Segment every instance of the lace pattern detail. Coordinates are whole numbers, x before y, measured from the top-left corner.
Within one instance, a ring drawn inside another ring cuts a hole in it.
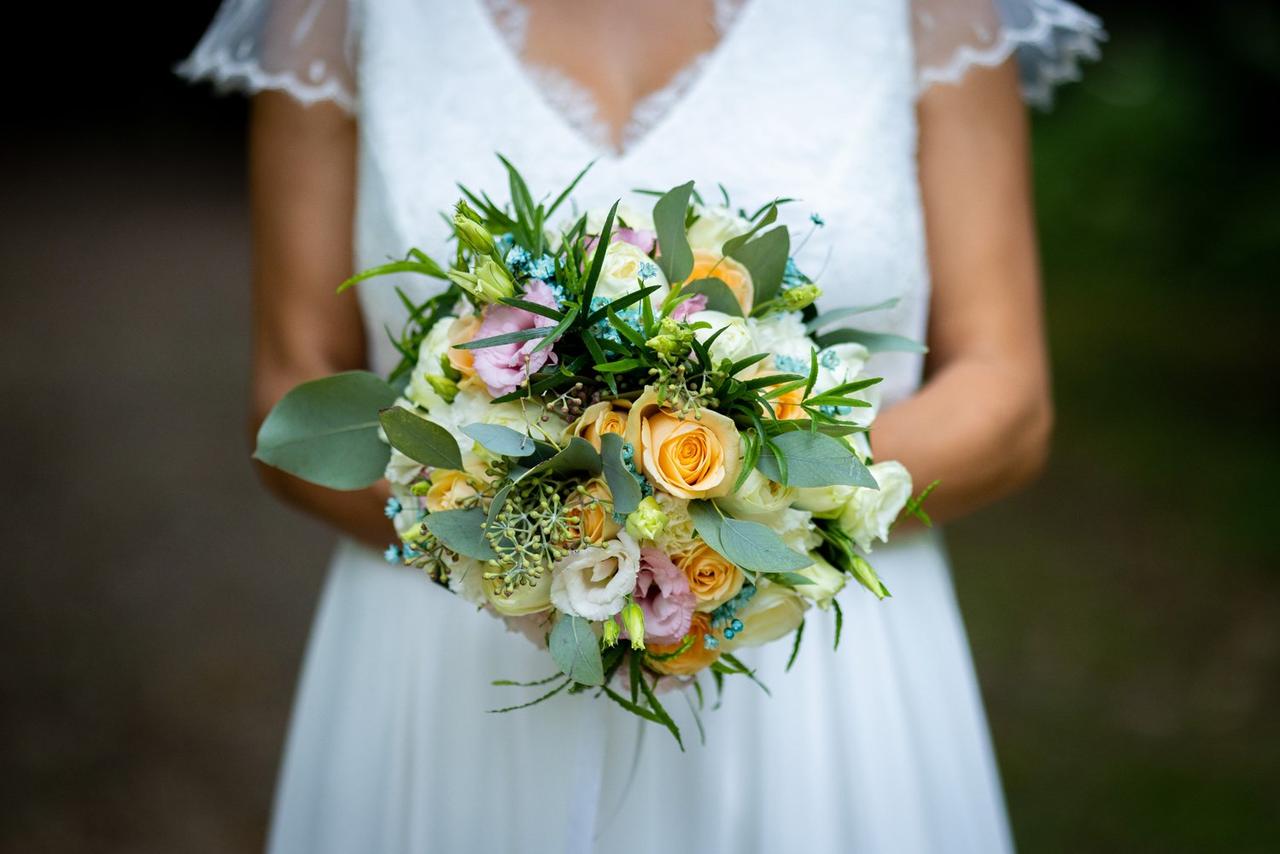
[[[354,72],[355,36],[349,21],[348,0],[226,0],[192,54],[174,68],[175,72],[191,82],[209,80],[221,91],[239,91],[249,95],[265,90],[283,90],[305,105],[329,100],[348,112],[354,112],[357,97]]]
[[[550,106],[594,147],[619,152],[631,148],[648,133],[686,92],[704,69],[707,61],[720,46],[714,46],[693,59],[661,88],[650,93],[637,102],[622,130],[620,142],[612,142],[609,125],[600,117],[596,102],[589,90],[570,76],[551,66],[531,63],[523,58],[528,29],[529,9],[519,0],[480,0],[489,12],[495,28]],[[713,0],[712,23],[720,39],[724,39],[732,28],[747,0]]]
[[[1016,54],[1024,98],[1038,107],[1051,107],[1054,88],[1061,83],[1080,79],[1080,59],[1096,60],[1100,56],[1099,43],[1107,38],[1100,20],[1074,4],[1061,0],[914,0],[913,21],[917,58],[917,96],[936,83],[957,84],[972,66],[995,67]]]

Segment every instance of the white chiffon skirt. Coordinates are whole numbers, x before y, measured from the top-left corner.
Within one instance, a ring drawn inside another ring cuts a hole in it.
[[[810,609],[802,651],[790,674],[783,672],[792,645],[786,641],[743,653],[772,691],[771,698],[740,676],[728,679],[720,709],[707,690],[703,745],[683,694],[667,694],[663,702],[681,727],[688,751],[682,754],[666,731],[629,715],[606,700],[562,694],[534,707],[503,715],[485,711],[536,697],[539,688],[494,687],[492,679],[531,680],[551,675],[555,668],[546,653],[415,572],[385,564],[376,552],[343,543],[334,559],[309,645],[278,785],[269,849],[274,854],[378,852],[595,852],[648,854],[790,852],[932,852],[998,854],[1012,849],[992,748],[943,549],[935,536],[919,533],[875,552],[875,565],[895,596],[881,603],[858,588],[841,594],[845,615],[841,648],[833,652],[834,615]]]

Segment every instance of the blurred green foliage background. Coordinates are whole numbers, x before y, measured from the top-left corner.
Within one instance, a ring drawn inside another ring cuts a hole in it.
[[[0,55],[10,81],[0,161],[0,401],[1,518],[0,675],[0,851],[215,852],[259,849],[297,671],[332,537],[323,527],[273,502],[253,480],[246,451],[249,303],[243,155],[244,101],[188,88],[167,72],[208,23],[215,1],[175,6],[94,4],[67,16],[49,4],[39,32],[58,33],[58,62],[40,38]],[[1213,4],[1090,2],[1112,33],[1103,56],[1034,123],[1035,172],[1058,410],[1055,458],[1035,488],[949,528],[957,584],[991,720],[1016,837],[1022,852],[1280,852],[1280,566],[1273,487],[1277,479],[1277,268],[1280,264],[1280,163],[1272,120],[1280,77],[1280,9],[1268,0]]]

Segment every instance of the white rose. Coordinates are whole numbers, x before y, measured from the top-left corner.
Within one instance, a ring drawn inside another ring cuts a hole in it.
[[[655,286],[659,288],[648,298],[656,310],[669,294],[668,282],[658,265],[638,247],[622,241],[613,241],[607,249],[604,262],[593,296],[613,300],[645,287]]]
[[[434,324],[420,345],[418,361],[411,374],[406,393],[411,400],[430,411],[439,411],[439,407],[445,405],[443,400],[427,380],[427,376],[444,376],[442,362],[446,359],[449,346],[449,332],[456,318],[452,317],[443,317]]]
[[[740,648],[763,645],[776,640],[797,629],[803,620],[807,604],[798,594],[786,586],[762,580],[755,593],[744,608],[735,615],[743,622],[743,629],[732,638],[722,641],[722,648],[728,653]]]
[[[756,353],[771,353],[771,367],[776,370],[807,375],[810,368],[812,351],[817,349],[805,330],[799,312],[780,312],[767,315],[763,318],[748,320],[756,347]]]
[[[741,488],[724,497],[717,500],[717,505],[735,517],[744,518],[775,514],[791,505],[795,490],[784,486],[766,477],[757,469],[752,469]]]
[[[796,508],[808,511],[818,518],[834,518],[840,514],[852,496],[856,487],[842,484],[819,487],[803,488],[797,489],[794,504]]]
[[[421,464],[394,448],[391,448],[390,457],[383,476],[394,485],[407,485],[417,478],[424,468]]]
[[[703,310],[689,315],[686,321],[691,324],[704,323],[710,326],[695,330],[694,335],[701,342],[705,342],[719,329],[725,329],[711,345],[711,355],[717,363],[723,359],[735,361],[754,355],[760,352],[756,346],[746,320],[717,311]],[[747,369],[754,373],[758,365]]]
[[[825,610],[829,608],[834,598],[846,584],[848,576],[815,553],[809,555],[815,561],[811,566],[799,571],[798,574],[808,579],[810,583],[797,585],[795,589],[798,594]]]
[[[518,587],[508,596],[501,591],[499,579],[483,580],[484,593],[490,605],[502,615],[515,617],[546,610],[551,606],[553,581],[552,573],[544,570],[539,578],[532,584]]]
[[[616,539],[607,541],[601,546],[592,546],[572,552],[555,562],[549,599],[558,610],[590,620],[604,620],[620,612],[634,589],[639,568],[640,553],[639,544],[624,531],[620,531]]]
[[[816,527],[812,521],[813,515],[809,512],[791,507],[766,516],[758,517],[752,520],[764,524],[780,537],[786,546],[805,555],[822,543],[821,535],[817,533]]]
[[[688,230],[687,236],[692,249],[696,250],[700,249],[707,250],[720,254],[724,243],[728,240],[746,233],[751,229],[751,223],[732,212],[729,208],[722,206],[714,206],[710,207],[698,206],[696,210],[698,218]]]
[[[857,487],[837,520],[838,527],[851,537],[862,550],[869,552],[874,538],[887,543],[891,526],[911,496],[912,480],[906,468],[896,461],[887,461],[870,466],[869,470],[879,485],[879,489]]]

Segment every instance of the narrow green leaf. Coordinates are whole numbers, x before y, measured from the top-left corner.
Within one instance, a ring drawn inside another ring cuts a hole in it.
[[[555,327],[539,327],[515,331],[472,341],[461,344],[454,345],[456,349],[469,350],[477,350],[512,343],[518,343],[548,336]]]
[[[589,310],[595,287],[601,273],[611,236],[619,202],[615,201],[608,213],[602,227],[589,271],[583,285],[582,294],[582,305]]]
[[[805,625],[805,621],[803,619],[795,632],[793,648],[786,664],[784,672],[789,672],[797,659],[803,637]]]
[[[541,304],[514,297],[504,297],[499,301],[503,304],[518,308],[558,321],[563,317],[563,313],[555,308],[551,308]]]
[[[900,302],[900,298],[894,297],[878,303],[855,306],[837,309],[818,315],[805,324],[806,331],[813,332],[831,324],[850,317],[877,311],[890,309],[894,307]]]
[[[872,332],[850,329],[838,329],[815,336],[815,341],[820,347],[824,348],[843,343],[860,343],[872,352],[902,352],[925,353],[929,350],[923,343],[896,334]]]
[[[392,406],[380,412],[380,422],[391,446],[425,466],[455,470],[463,470],[460,450],[455,439],[446,429],[399,406]]]
[[[373,278],[396,273],[416,273],[439,279],[447,279],[447,274],[439,265],[427,258],[426,261],[398,261],[377,266],[361,272],[347,279],[338,287],[337,292],[341,293],[361,282]]]

